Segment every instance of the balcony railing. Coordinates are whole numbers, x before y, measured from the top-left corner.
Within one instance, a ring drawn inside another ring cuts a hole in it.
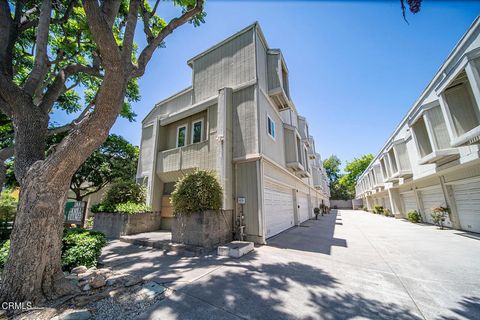
[[[157,173],[171,172],[176,171],[199,168],[210,169],[214,167],[214,156],[209,147],[209,141],[207,140],[202,142],[193,144],[178,148],[162,151],[158,153],[157,166]]]

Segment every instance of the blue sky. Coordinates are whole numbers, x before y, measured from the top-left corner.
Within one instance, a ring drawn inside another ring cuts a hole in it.
[[[421,12],[415,16],[408,14],[409,26],[402,19],[399,1],[307,1],[303,2],[285,1],[206,1],[206,23],[197,28],[187,25],[176,30],[166,41],[166,48],[158,50],[149,65],[148,71],[139,81],[142,100],[134,105],[134,111],[138,114],[137,121],[132,123],[120,118],[112,129],[112,133],[120,134],[134,144],[139,145],[141,132],[141,121],[155,103],[186,87],[191,84],[191,70],[185,61],[255,21],[259,21],[270,48],[281,48],[289,68],[291,96],[300,113],[308,118],[311,134],[315,137],[317,151],[325,158],[334,153],[344,162],[364,154],[377,152],[427,84],[460,38],[480,12],[480,1],[424,1]],[[159,9],[166,21],[177,13],[170,2],[162,2]],[[56,111],[51,119],[61,124],[71,117]],[[143,37],[138,37],[140,47],[144,44]]]

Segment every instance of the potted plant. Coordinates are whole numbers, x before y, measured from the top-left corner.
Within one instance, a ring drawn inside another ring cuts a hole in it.
[[[434,223],[434,224],[438,225],[441,230],[445,229],[444,228],[444,225],[445,219],[450,210],[449,209],[448,207],[443,207],[442,206],[438,207],[432,208],[432,211],[431,216]]]
[[[314,208],[315,219],[318,220],[318,216],[321,212],[321,209],[317,207]],[[323,216],[323,213],[322,214]]]

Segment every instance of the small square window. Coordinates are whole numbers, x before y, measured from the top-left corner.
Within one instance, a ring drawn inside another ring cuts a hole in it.
[[[275,138],[275,123],[268,115],[267,118],[267,131],[269,135],[273,138]]]
[[[193,122],[192,127],[192,143],[197,143],[202,141],[202,140],[203,121],[204,120],[201,120]]]

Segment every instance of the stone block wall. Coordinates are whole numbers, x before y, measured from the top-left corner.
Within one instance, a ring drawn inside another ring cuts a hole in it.
[[[102,213],[95,213],[94,224],[93,229],[104,233],[107,238],[114,239],[124,235],[128,235],[159,230],[161,225],[161,219],[160,212],[149,212],[133,214],[115,213]]]
[[[233,240],[232,232],[233,230],[233,210],[221,210],[217,211],[209,211],[187,214],[177,214],[175,218],[172,222],[172,241],[189,245],[207,248],[213,248],[219,245],[227,243]]]

